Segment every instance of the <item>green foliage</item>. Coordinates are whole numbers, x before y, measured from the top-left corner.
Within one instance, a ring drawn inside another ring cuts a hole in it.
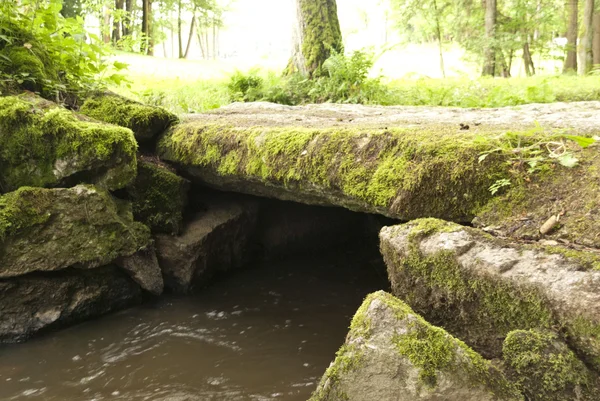
[[[124,76],[118,72],[126,67],[123,63],[107,62],[108,49],[102,45],[98,37],[85,31],[82,17],[72,18],[64,18],[60,13],[62,6],[62,0],[27,0],[20,3],[6,0],[0,0],[0,81],[4,83],[4,90],[23,88],[38,92],[44,97],[75,104],[77,96],[107,84],[119,84],[124,80]]]
[[[257,70],[252,70],[248,73],[244,74],[238,71],[232,76],[228,88],[231,101],[266,101],[290,105],[327,102],[372,104],[385,102],[387,91],[379,78],[369,78],[369,73],[374,63],[374,55],[366,51],[355,51],[352,55],[348,56],[335,52],[324,62],[321,76],[309,79],[299,74],[294,74],[275,81],[272,76],[265,79],[260,76]]]

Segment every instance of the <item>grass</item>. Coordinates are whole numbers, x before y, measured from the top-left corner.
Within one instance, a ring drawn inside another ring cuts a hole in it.
[[[570,102],[575,101],[600,100],[600,79],[597,75],[584,77],[572,76],[547,76],[526,78],[477,78],[455,77],[445,79],[424,77],[413,79],[408,78],[391,80],[383,78],[384,90],[378,92],[375,98],[369,100],[368,103],[387,105],[418,105],[464,107],[468,108],[513,106],[531,103]],[[117,58],[130,64],[129,78],[132,82],[131,87],[112,88],[122,94],[152,104],[162,106],[176,113],[198,113],[226,105],[231,102],[227,87],[231,76],[236,69],[234,64],[220,61],[198,61],[155,59],[148,63],[148,57],[119,54]],[[258,74],[264,78],[264,93],[270,93],[272,89],[282,85],[283,80],[277,72],[262,70],[258,68]],[[240,69],[248,71],[250,66],[241,64]]]

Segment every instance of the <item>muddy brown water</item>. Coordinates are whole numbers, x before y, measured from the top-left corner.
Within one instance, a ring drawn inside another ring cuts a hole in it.
[[[375,250],[361,250],[356,248],[351,251],[337,251],[322,255],[310,255],[292,260],[264,263],[219,280],[192,297],[165,297],[158,301],[45,335],[28,343],[0,347],[0,400],[167,400],[171,401],[196,400],[224,401],[253,400],[260,401],[275,400],[306,401],[344,340],[351,317],[367,293],[388,287],[381,258]]]

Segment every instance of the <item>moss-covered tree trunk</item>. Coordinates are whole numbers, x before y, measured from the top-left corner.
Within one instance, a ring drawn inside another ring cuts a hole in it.
[[[307,76],[312,77],[321,73],[323,63],[331,55],[332,51],[339,52],[343,51],[342,37],[337,12],[336,0],[296,0],[297,20],[294,32],[294,47],[293,54],[288,67],[288,73],[298,72]]]

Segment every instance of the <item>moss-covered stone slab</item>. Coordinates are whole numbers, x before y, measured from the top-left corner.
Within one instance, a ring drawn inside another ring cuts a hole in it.
[[[169,126],[177,121],[178,117],[164,109],[159,107],[147,105],[141,103],[110,92],[98,92],[85,99],[81,106],[79,112],[100,121],[121,126],[131,129],[134,133],[136,139],[141,145],[151,143],[156,137],[164,132]]]
[[[159,263],[162,270],[166,288],[176,293],[187,293],[195,287],[203,285],[215,274],[243,267],[251,259],[251,241],[256,230],[258,205],[256,201],[237,200],[224,194],[205,198],[205,210],[190,217],[180,236],[160,234],[156,236],[156,244]]]
[[[108,192],[91,186],[80,185],[69,189],[49,189],[25,187],[0,197],[0,279],[25,275],[34,272],[51,272],[71,267],[87,269],[107,265],[119,257],[131,255],[149,245],[151,241],[149,228],[140,223],[134,222],[130,204],[113,198]]]
[[[53,274],[35,274],[9,279],[0,279],[0,343],[10,343],[23,341],[43,331],[61,327],[124,308],[141,301],[141,288],[127,276],[124,271],[114,266],[107,266],[101,268],[83,271],[72,270]]]
[[[0,192],[10,192],[22,186],[49,187],[74,185],[80,183],[93,183],[111,190],[123,188],[136,176],[136,156],[137,146],[131,130],[90,120],[31,94],[21,96],[0,97]]]
[[[403,299],[430,322],[443,327],[489,358],[501,356],[503,338],[512,330],[547,329],[566,334],[566,341],[588,365],[600,372],[600,272],[587,260],[564,253],[510,243],[495,238],[479,230],[434,219],[422,219],[403,225],[383,228],[380,234],[381,250],[387,265],[393,293]]]
[[[155,233],[179,234],[183,219],[183,213],[188,201],[189,181],[177,175],[165,166],[151,160],[140,160],[137,167],[138,175],[132,184],[127,187],[127,193],[133,204],[133,211],[135,219],[144,223]]]
[[[518,330],[509,333],[503,345],[503,356],[508,375],[529,401],[570,401],[574,400],[589,401],[597,400],[600,394],[600,379],[598,375],[591,372],[581,360],[554,333],[531,330]]]
[[[431,325],[404,303],[391,295],[381,291],[368,296],[353,318],[350,331],[334,362],[330,365],[310,401],[371,401],[375,400],[390,401],[436,400],[455,401],[522,400],[522,396],[501,372],[462,342],[441,329]]]
[[[162,137],[156,148],[160,157],[174,164],[193,179],[221,189],[311,204],[341,206],[356,211],[380,214],[403,220],[425,217],[436,217],[459,222],[470,222],[494,197],[490,188],[502,180],[512,180],[512,185],[519,188],[528,179],[527,166],[516,169],[512,160],[516,154],[510,144],[529,144],[557,140],[551,132],[536,128],[530,118],[534,116],[544,119],[544,113],[532,110],[515,120],[505,119],[505,115],[518,116],[519,110],[461,111],[456,109],[376,107],[331,105],[292,107],[260,104],[256,105],[237,105],[209,113],[188,117]],[[581,115],[579,120],[571,119],[567,121],[587,132],[594,127]],[[566,145],[578,154],[582,151],[575,143]],[[550,163],[557,170],[567,169],[554,163]],[[576,169],[569,169],[569,174],[582,174]],[[547,127],[555,127],[555,123],[547,119]]]
[[[139,286],[153,295],[158,296],[162,294],[164,289],[164,282],[153,242],[151,244],[132,255],[122,257],[116,260],[115,264],[124,269]]]

